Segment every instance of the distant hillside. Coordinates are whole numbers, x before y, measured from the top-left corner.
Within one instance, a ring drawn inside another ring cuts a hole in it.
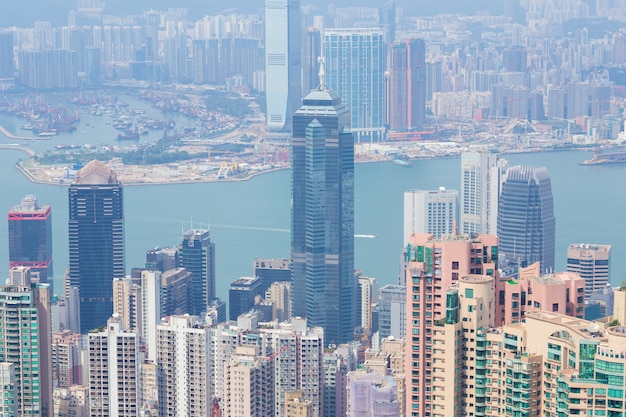
[[[155,10],[165,10],[169,8],[187,7],[190,18],[198,18],[208,14],[223,13],[258,13],[262,12],[264,0],[231,0],[227,2],[222,0],[210,0],[206,1],[190,0],[107,0],[105,13],[116,15],[127,15],[138,14],[151,8]],[[76,0],[22,0],[3,2],[0,18],[0,27],[16,26],[21,27],[31,27],[36,20],[43,20],[52,22],[54,26],[66,24],[68,11],[76,7]],[[396,5],[405,9],[405,15],[429,15],[441,13],[465,13],[472,14],[478,11],[490,10],[494,14],[501,14],[503,9],[503,0],[447,0],[443,1],[421,0],[397,0]],[[332,3],[338,6],[363,6],[378,7],[386,3],[386,0],[321,0],[313,1],[302,0],[301,5],[313,4],[325,11],[328,5]]]

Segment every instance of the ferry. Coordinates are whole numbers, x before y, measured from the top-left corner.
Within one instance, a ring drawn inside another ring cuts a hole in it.
[[[396,159],[392,162],[395,164],[404,167],[409,167],[413,165],[409,162],[405,160],[401,159]]]
[[[583,161],[578,164],[583,166],[590,165],[598,165],[613,164],[626,163],[626,147],[620,147],[618,148],[611,148],[595,152],[592,159]]]
[[[57,135],[57,132],[55,131],[43,131],[37,134],[39,135],[37,136],[42,137],[51,137]]]

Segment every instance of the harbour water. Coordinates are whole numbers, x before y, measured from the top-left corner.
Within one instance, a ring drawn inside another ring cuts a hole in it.
[[[290,198],[290,172],[286,170],[260,175],[248,181],[237,182],[124,187],[126,269],[143,266],[147,249],[177,244],[184,228],[210,226],[216,247],[217,292],[221,298],[227,300],[229,283],[240,276],[252,275],[252,260],[257,257],[283,258],[289,256]],[[613,245],[612,262],[612,283],[618,285],[626,275],[626,165],[579,166],[579,162],[592,156],[586,152],[550,152],[552,153],[506,155],[511,164],[541,165],[547,167],[552,181],[557,232],[556,247],[556,266],[560,271],[565,268],[567,246],[571,243],[597,243]],[[355,234],[377,236],[357,237],[355,241],[355,267],[368,276],[376,277],[381,285],[396,282],[403,234],[403,192],[410,189],[435,189],[441,186],[456,190],[460,185],[460,162],[458,158],[412,161],[412,166],[399,166],[391,162],[357,164],[355,176]],[[6,213],[27,194],[36,194],[40,203],[52,205],[55,287],[59,293],[62,276],[68,263],[67,232],[67,187],[32,184],[15,169],[14,163],[28,155],[17,151],[0,149],[0,212]],[[112,143],[115,132],[101,118],[87,122],[95,127],[86,130],[82,125],[72,134],[64,133],[45,143],[36,143],[33,148],[46,149],[58,143],[95,144]],[[0,271],[8,269],[7,224],[0,221]],[[21,121],[1,114],[0,123],[15,133]],[[12,143],[8,138],[0,137],[0,143]]]

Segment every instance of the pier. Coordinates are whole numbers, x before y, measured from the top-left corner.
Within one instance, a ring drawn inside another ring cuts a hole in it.
[[[4,126],[0,125],[0,133],[1,133],[5,136],[11,139],[18,140],[36,141],[39,140],[49,140],[52,138],[49,136],[37,137],[33,137],[19,136],[15,135],[6,129]]]

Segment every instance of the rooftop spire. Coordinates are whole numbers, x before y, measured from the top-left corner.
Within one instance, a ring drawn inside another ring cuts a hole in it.
[[[318,75],[320,83],[319,87],[317,88],[321,91],[325,91],[328,89],[325,85],[325,67],[324,69],[325,61],[325,57],[323,56],[319,56],[318,58],[318,62],[320,65]]]

